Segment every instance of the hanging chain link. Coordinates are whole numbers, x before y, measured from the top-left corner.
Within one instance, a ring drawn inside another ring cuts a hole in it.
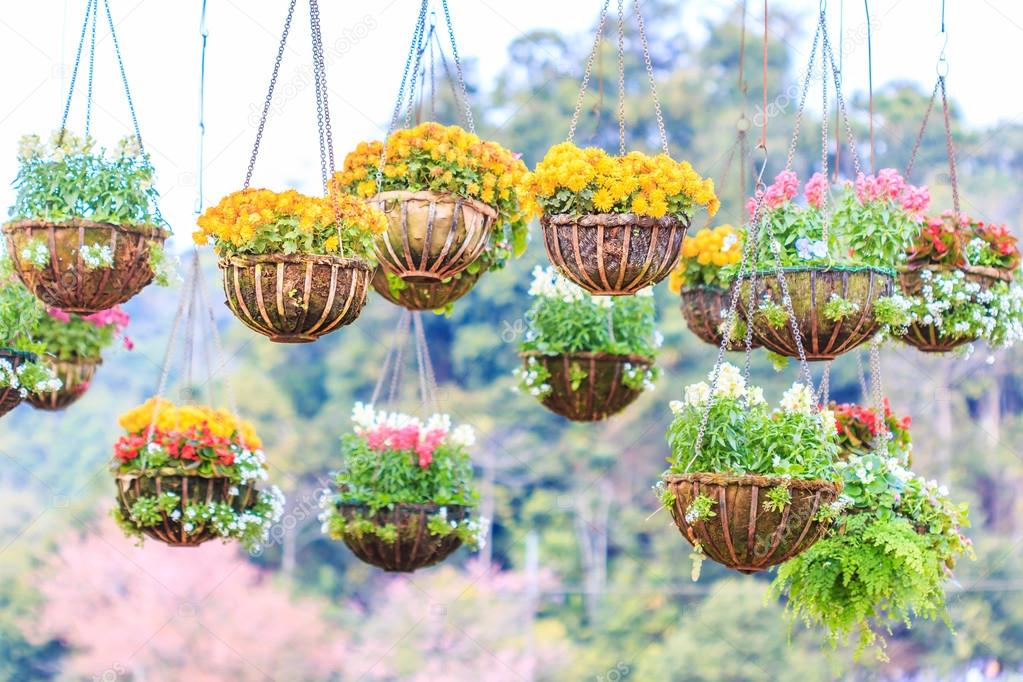
[[[95,0],[93,4],[95,9],[92,14],[88,69],[86,107],[85,129],[84,134],[87,139],[89,137],[91,129],[91,121],[95,64],[96,31],[97,27],[98,8]]]
[[[283,31],[273,68],[269,86],[257,129],[256,137],[247,170],[243,187],[247,189],[250,185],[256,160],[272,102],[273,96],[281,65],[296,6],[297,0],[290,0]]]
[[[942,101],[946,148],[948,159],[950,178],[950,182],[952,193],[954,214],[957,221],[961,214],[960,201],[955,153],[951,130],[950,109],[947,94],[946,84],[944,75],[939,75],[938,82],[940,86]]]
[[[936,82],[923,117],[922,124],[917,134],[904,174],[908,180],[911,173],[914,167],[923,138],[941,85],[940,79]]]
[[[624,157],[626,152],[625,107],[625,52],[624,35],[625,29],[624,0],[617,0],[618,21],[617,26],[618,32],[617,36],[618,62],[618,114],[619,132],[619,155]]]
[[[634,0],[634,12],[636,16],[643,54],[654,108],[656,121],[663,151],[666,155],[670,156],[670,151],[662,110],[657,91],[651,55],[645,29],[644,20],[640,8],[640,0]]]
[[[819,44],[821,29],[819,21],[814,35],[799,101],[794,117],[794,125],[785,165],[785,170],[790,170],[793,165],[799,137],[803,115],[811,81]],[[763,114],[766,118],[766,109]]]
[[[594,60],[600,48],[608,12],[610,0],[604,0],[598,22],[593,44],[584,68],[584,73],[567,135],[567,141],[572,142],[579,121],[585,94],[587,90],[591,76]]]
[[[828,95],[827,61],[824,57],[822,48],[821,70],[822,94],[821,141],[821,172],[827,182],[830,176],[829,165],[829,153],[828,134],[829,118]],[[829,191],[823,191],[821,195],[821,203],[820,208],[822,223],[822,239],[825,245],[829,244],[830,219],[828,201]],[[827,45],[827,36],[824,28],[825,24],[823,9],[820,16],[822,28],[823,44]]]
[[[880,356],[880,349],[881,341],[880,336],[876,336],[871,342],[869,351],[871,383],[874,393],[874,403],[879,419],[879,432],[877,436],[878,441],[877,450],[886,450],[889,437],[886,412],[884,406],[883,388],[881,379]]]
[[[442,0],[442,5],[444,13],[452,51],[452,55],[458,80],[462,95],[465,115],[469,132],[476,133],[474,119],[465,79],[457,46],[454,33],[452,21],[448,5],[448,0]]]
[[[76,56],[69,84],[69,90],[61,120],[59,141],[62,141],[69,115],[80,66],[82,52],[85,44],[85,39],[93,9],[95,4],[99,0],[86,0],[86,11],[82,26],[80,37],[76,51]]]
[[[858,176],[862,172],[861,163],[844,97],[842,93],[840,69],[836,65],[833,51],[825,23],[822,27],[823,40],[822,45],[822,59],[826,58],[830,66],[834,84],[836,89],[836,100],[847,139],[847,143],[854,166],[854,175]]]

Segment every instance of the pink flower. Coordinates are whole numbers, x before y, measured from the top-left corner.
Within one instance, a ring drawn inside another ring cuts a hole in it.
[[[418,463],[420,467],[427,468],[432,461],[433,454],[442,442],[446,435],[445,431],[438,429],[434,429],[420,434],[419,443],[414,447],[419,458]]]
[[[752,221],[755,216],[757,205],[764,200],[763,199],[764,194],[761,190],[757,190],[754,196],[749,198],[748,199],[745,206],[749,220]]]
[[[882,196],[886,196],[893,200],[898,200],[906,185],[905,181],[895,168],[883,168],[877,174],[877,178],[878,188]]]
[[[825,194],[828,190],[828,182],[826,177],[820,172],[816,172],[807,182],[804,189],[804,194],[807,201],[811,207],[819,209],[823,206]]]
[[[54,307],[49,307],[47,310],[48,315],[52,318],[60,322],[65,323],[70,322],[70,315],[64,311],[58,308]]]
[[[900,201],[903,208],[912,213],[917,218],[922,218],[922,214],[928,207],[930,200],[929,190],[925,187],[916,187],[911,185],[907,185],[901,197]]]
[[[855,182],[855,190],[857,198],[861,204],[865,204],[875,200],[881,195],[882,191],[881,185],[873,175],[864,175],[862,172],[857,174]]]
[[[798,194],[799,184],[798,178],[795,172],[787,170],[781,172],[776,176],[773,184],[769,186],[764,194],[764,201],[769,208],[775,208],[792,199]]]
[[[135,346],[132,340],[129,337],[125,336],[123,338],[123,345],[124,349],[129,351],[133,350]]]

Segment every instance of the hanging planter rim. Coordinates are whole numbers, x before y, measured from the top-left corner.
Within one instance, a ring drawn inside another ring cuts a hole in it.
[[[1000,281],[1013,282],[1015,274],[1012,270],[987,266],[963,265],[959,266],[947,265],[923,264],[918,266],[907,265],[898,267],[896,272],[900,275],[915,273],[925,270],[941,273],[948,273],[958,271],[973,275],[995,279]]]
[[[464,204],[468,205],[491,219],[495,219],[499,216],[496,208],[478,199],[468,197],[452,192],[438,192],[430,190],[390,190],[375,194],[366,201],[370,202],[379,201],[383,202],[397,200],[401,201],[420,200],[436,203],[459,201]]]
[[[660,227],[671,227],[688,226],[689,216],[666,215],[660,218],[629,213],[594,213],[572,214],[550,214],[544,213],[541,217],[541,224],[545,227],[549,225],[557,226],[570,225],[575,225],[583,227],[620,227],[624,226],[635,227],[652,228],[656,225]]]
[[[745,273],[736,277],[737,280],[747,280],[753,277],[762,278],[773,275],[778,275],[780,271],[784,273],[823,272],[846,272],[850,273],[867,272],[873,272],[884,276],[895,277],[896,270],[879,266],[861,265],[831,265],[809,266],[797,265],[799,266],[784,266],[780,269],[774,268],[757,269],[752,273]]]
[[[731,289],[731,285],[725,286],[700,284],[698,285],[693,285],[683,286],[679,292],[679,296],[689,292],[702,292],[725,293],[729,292]]]
[[[355,511],[367,510],[372,514],[384,512],[417,512],[424,511],[428,513],[437,513],[443,508],[463,511],[467,514],[476,508],[475,507],[463,504],[439,504],[431,502],[425,503],[397,503],[371,510],[370,505],[360,502],[347,502],[342,500],[335,503],[336,508]]]
[[[232,266],[247,267],[268,263],[305,264],[310,262],[327,265],[336,265],[342,267],[362,270],[369,273],[372,269],[365,260],[355,257],[345,257],[326,254],[296,253],[292,254],[276,253],[266,254],[234,254],[219,257],[218,264],[222,267]]]
[[[519,357],[525,359],[532,357],[539,358],[557,358],[568,356],[574,359],[587,360],[592,359],[601,360],[624,361],[646,365],[652,365],[655,359],[634,353],[622,354],[617,354],[605,352],[581,351],[577,351],[555,352],[547,353],[539,351],[523,351],[518,353]]]
[[[227,480],[232,482],[239,486],[244,485],[246,481],[238,481],[228,476],[219,475],[205,476],[197,472],[184,472],[180,470],[148,470],[137,473],[115,473],[114,478],[118,481],[125,481],[130,482],[138,479],[149,478],[184,478],[214,480]]]
[[[25,362],[37,362],[39,358],[36,354],[26,351],[21,351],[6,347],[0,347],[0,358],[16,358]]]
[[[171,236],[170,230],[151,224],[123,224],[100,222],[78,218],[72,218],[65,221],[51,221],[40,219],[25,219],[13,221],[4,224],[2,228],[5,234],[27,228],[41,228],[46,229],[50,228],[65,229],[83,228],[106,229],[139,234],[146,238],[166,240]]]
[[[781,476],[756,474],[735,474],[719,472],[693,472],[685,474],[667,473],[662,475],[662,480],[668,484],[673,484],[695,482],[703,484],[757,486],[762,488],[782,486],[795,489],[815,491],[832,490],[837,494],[842,490],[842,482],[835,482],[822,479],[798,479]]]

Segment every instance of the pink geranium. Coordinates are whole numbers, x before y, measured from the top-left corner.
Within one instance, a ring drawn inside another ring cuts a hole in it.
[[[796,173],[790,170],[780,172],[775,178],[774,182],[763,191],[757,190],[754,196],[747,200],[746,207],[749,217],[753,218],[757,205],[762,202],[766,208],[771,209],[776,208],[791,200],[799,193],[799,182]]]
[[[821,172],[816,172],[805,185],[804,194],[808,204],[814,208],[820,209],[824,204],[824,200],[829,184],[827,178]]]
[[[893,168],[882,169],[875,175],[858,174],[854,184],[855,191],[858,201],[862,204],[878,201],[891,201],[896,203],[911,214],[914,219],[922,219],[922,214],[929,204],[930,200],[930,194],[926,187],[919,187],[908,184],[900,174]]]

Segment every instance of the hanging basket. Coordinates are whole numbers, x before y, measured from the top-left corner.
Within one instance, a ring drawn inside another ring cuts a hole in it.
[[[527,364],[532,357],[551,374],[547,382],[551,387],[550,392],[539,399],[547,409],[570,420],[580,422],[591,422],[600,421],[620,412],[638,398],[643,390],[628,387],[623,381],[627,363],[644,371],[654,363],[648,358],[637,355],[614,355],[603,353],[581,352],[548,356],[538,352],[527,352],[519,354]],[[586,375],[574,389],[572,380],[573,368],[584,371]]]
[[[366,201],[385,213],[389,224],[388,230],[375,242],[375,251],[382,268],[410,283],[439,283],[463,271],[480,256],[487,244],[497,216],[497,211],[489,205],[477,200],[442,192],[401,190],[378,193]]]
[[[630,214],[546,215],[540,216],[545,246],[549,260],[561,273],[593,295],[631,295],[666,278],[677,264],[683,239],[690,222],[671,216],[655,218]]]
[[[21,403],[23,399],[20,389],[9,387],[0,388],[0,416],[6,415]],[[0,348],[0,360],[10,363],[12,369],[16,372],[19,366],[25,362],[34,362],[38,358],[33,354],[6,348]]]
[[[795,316],[795,323],[800,332],[806,359],[810,361],[828,361],[863,344],[876,334],[881,326],[874,316],[874,304],[879,298],[893,294],[894,285],[892,276],[881,270],[870,268],[843,269],[837,268],[785,268],[784,272]],[[740,277],[739,311],[745,322],[752,325],[754,339],[768,350],[790,358],[799,358],[791,319],[777,326],[771,326],[759,311],[749,311],[749,275]],[[782,306],[781,286],[777,272],[757,272],[755,306],[765,299]],[[838,321],[828,320],[823,309],[833,294],[859,306],[858,311]]]
[[[671,510],[675,523],[685,538],[694,546],[699,544],[708,557],[727,567],[747,574],[757,572],[786,561],[806,550],[822,536],[826,526],[817,520],[817,510],[835,501],[840,491],[840,485],[822,480],[800,480],[758,475],[732,475],[712,473],[667,474],[662,478],[675,495],[675,503]],[[686,510],[700,493],[716,502],[713,509],[715,516],[690,523],[686,518]],[[779,512],[765,508],[767,491],[780,485],[788,486],[792,502]]]
[[[716,287],[702,286],[683,288],[680,293],[681,301],[680,308],[689,330],[706,343],[719,348],[723,339],[722,329],[730,300],[728,290]],[[730,351],[744,351],[746,347],[744,338],[729,338],[726,349]],[[757,348],[761,345],[753,340],[750,348]],[[741,324],[737,316],[736,323]]]
[[[460,275],[450,278],[446,281],[421,283],[404,282],[405,287],[396,292],[391,290],[386,273],[381,267],[373,271],[372,286],[377,293],[390,302],[411,311],[430,311],[439,310],[459,299],[472,290],[485,271],[483,267],[474,274],[464,270]]]
[[[169,475],[145,477],[120,476],[116,477],[118,507],[123,518],[130,519],[130,508],[141,496],[157,496],[165,492],[173,492],[181,497],[180,508],[184,509],[190,502],[213,503],[225,503],[240,513],[256,502],[255,488],[251,484],[237,483],[228,478],[206,478],[198,476]],[[171,546],[197,546],[220,535],[211,524],[197,522],[191,532],[184,530],[186,521],[183,517],[176,520],[161,512],[161,520],[153,525],[138,528],[143,534]]]
[[[76,358],[69,360],[62,360],[46,356],[42,361],[51,368],[62,383],[61,388],[55,391],[49,391],[42,393],[29,393],[26,400],[36,408],[49,411],[58,411],[66,408],[78,400],[87,390],[99,366],[102,362],[102,358]]]
[[[965,281],[978,284],[982,290],[988,290],[999,281],[1012,282],[1013,272],[996,268],[966,265],[961,267],[931,266],[920,268],[899,268],[899,285],[906,296],[919,296],[925,282],[920,273],[925,270],[940,274],[947,274],[958,270],[963,272]],[[941,333],[936,326],[915,322],[909,326],[906,334],[900,337],[901,341],[925,353],[945,353],[977,340],[977,336],[950,336]]]
[[[268,254],[259,256],[237,255],[221,258],[219,263],[222,273],[227,305],[238,319],[251,329],[276,342],[287,343],[311,342],[326,334],[352,322],[359,316],[365,303],[371,274],[370,268],[363,260],[326,255],[295,254]]]
[[[462,545],[462,541],[455,533],[442,537],[431,535],[427,526],[430,518],[438,513],[439,506],[430,504],[399,504],[393,510],[381,509],[371,516],[372,522],[378,526],[393,525],[397,532],[397,540],[393,542],[385,541],[373,534],[358,534],[346,532],[342,538],[347,547],[362,561],[390,572],[410,572],[442,562]],[[365,505],[340,503],[337,508],[346,521],[362,517],[367,508]],[[468,508],[449,504],[446,508],[448,520],[460,522],[469,516]]]
[[[33,220],[18,221],[3,226],[7,247],[17,274],[26,287],[45,303],[71,313],[88,314],[111,308],[129,300],[153,280],[155,274],[150,263],[151,246],[163,244],[169,234],[165,230],[151,226],[114,225],[75,219],[62,224]],[[89,268],[83,259],[82,247],[109,246],[113,259],[112,267]],[[38,243],[46,245],[50,261],[42,267],[37,267],[22,256],[22,250]]]

